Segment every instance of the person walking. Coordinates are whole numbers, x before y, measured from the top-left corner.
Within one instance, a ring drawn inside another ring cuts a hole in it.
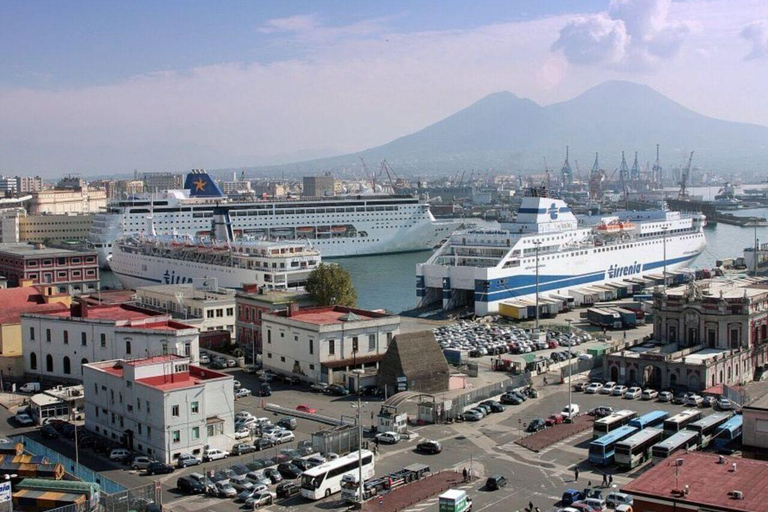
[[[613,485],[613,479],[612,474],[609,474],[608,479],[608,485],[611,486]]]
[[[533,503],[529,501],[528,508],[531,512],[533,512],[534,508]]]
[[[579,476],[579,471],[578,467],[575,467],[574,470],[574,481],[577,482],[578,482]]]
[[[602,478],[602,487],[607,487],[608,483],[607,473],[603,473]]]
[[[466,467],[464,467],[463,470],[462,475],[463,473],[463,481],[466,482],[467,482],[468,478],[468,472]]]

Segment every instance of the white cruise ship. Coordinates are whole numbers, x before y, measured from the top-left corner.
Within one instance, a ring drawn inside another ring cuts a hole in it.
[[[249,237],[267,240],[289,240],[308,241],[326,257],[337,257],[414,251],[431,249],[460,226],[458,221],[435,221],[427,203],[415,197],[402,195],[350,195],[329,197],[273,200],[235,201],[226,197],[206,172],[194,171],[187,176],[184,190],[168,191],[163,198],[149,198],[117,201],[110,204],[105,212],[96,215],[88,239],[88,244],[99,252],[100,261],[105,267],[113,248],[113,242],[125,235],[148,234],[148,217],[152,216],[156,233],[163,235],[182,235],[199,236],[209,233],[214,207],[221,206],[227,210],[231,218],[234,238]]]
[[[421,307],[441,302],[444,309],[473,307],[477,315],[496,313],[501,301],[536,296],[536,266],[538,258],[539,293],[561,294],[569,289],[638,277],[652,272],[661,273],[665,265],[668,272],[687,264],[705,249],[706,241],[703,231],[707,219],[702,215],[687,215],[665,210],[616,213],[614,217],[602,217],[596,225],[582,226],[564,201],[545,197],[537,190],[523,200],[515,223],[501,224],[503,229],[491,230],[476,229],[454,233],[427,262],[417,265],[417,292]]]
[[[130,235],[117,240],[113,246],[113,253],[110,259],[110,269],[125,288],[134,289],[140,286],[159,284],[195,283],[204,288],[215,285],[219,287],[241,288],[243,284],[256,284],[261,288],[284,291],[303,288],[309,275],[321,262],[321,254],[307,243],[296,242],[244,241],[230,242],[231,227],[225,210],[217,211],[210,234],[214,234],[213,238],[204,237],[198,238],[186,236]]]

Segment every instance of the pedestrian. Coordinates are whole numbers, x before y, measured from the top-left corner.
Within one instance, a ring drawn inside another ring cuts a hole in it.
[[[602,478],[602,487],[607,487],[608,480],[607,478],[607,474],[605,473],[603,473]]]
[[[467,482],[468,476],[468,472],[466,466],[463,470],[463,481],[466,482]]]
[[[586,487],[591,488],[592,486],[592,485],[591,481],[592,480],[588,481],[588,486]]]
[[[608,485],[611,486],[613,485],[613,479],[612,475],[609,475],[608,478]]]
[[[534,506],[533,506],[532,502],[529,502],[528,507],[528,509],[532,511],[534,510]]]
[[[577,482],[578,482],[579,475],[579,471],[578,467],[575,467],[574,472],[574,481]]]

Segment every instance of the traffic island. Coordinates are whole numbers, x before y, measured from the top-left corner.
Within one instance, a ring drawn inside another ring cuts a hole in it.
[[[362,510],[373,512],[394,512],[403,510],[423,501],[436,496],[452,488],[466,484],[461,473],[449,470],[436,473],[427,477],[399,487],[387,493],[375,496],[363,505]]]
[[[594,422],[594,418],[588,415],[579,415],[570,423],[560,423],[541,431],[529,435],[514,442],[517,444],[532,451],[537,452],[556,443],[592,428]]]

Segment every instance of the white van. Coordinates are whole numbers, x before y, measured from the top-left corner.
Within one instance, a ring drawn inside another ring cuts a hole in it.
[[[28,382],[19,387],[19,392],[26,393],[36,393],[41,391],[41,386],[39,382]]]

